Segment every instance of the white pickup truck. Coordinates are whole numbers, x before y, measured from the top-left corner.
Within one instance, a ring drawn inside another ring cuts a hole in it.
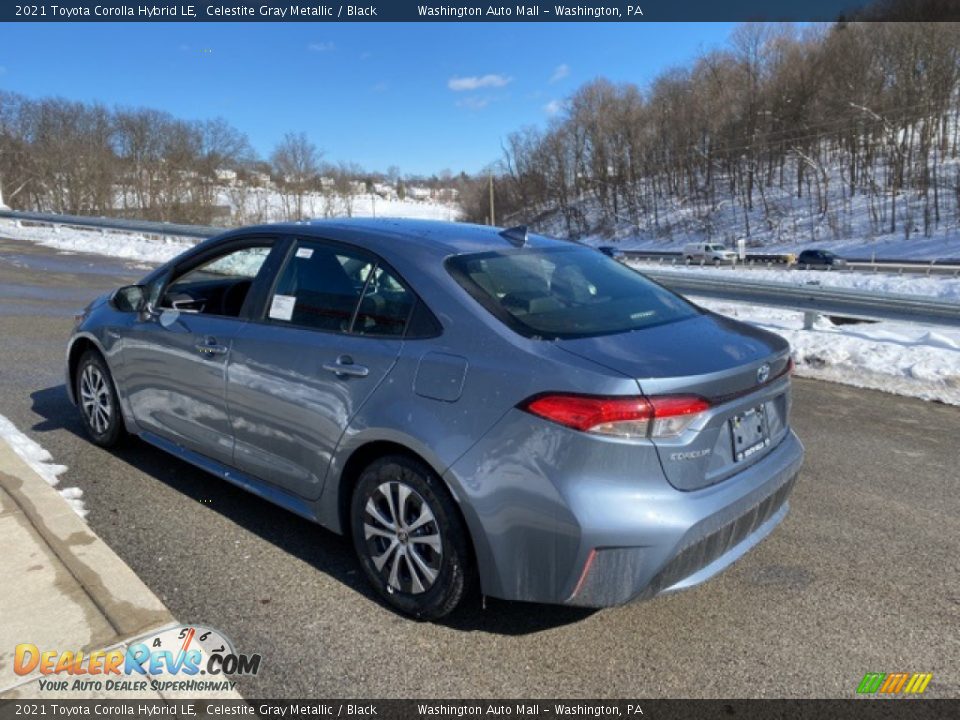
[[[738,257],[737,253],[725,247],[722,243],[708,242],[699,242],[685,245],[683,249],[683,256],[685,261],[690,262],[701,262],[714,264],[731,263],[735,263]]]

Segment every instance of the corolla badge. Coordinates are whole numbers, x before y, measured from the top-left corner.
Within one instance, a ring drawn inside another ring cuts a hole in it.
[[[757,371],[757,380],[758,384],[762,384],[766,382],[769,378],[771,369],[769,364],[765,363],[759,367]]]

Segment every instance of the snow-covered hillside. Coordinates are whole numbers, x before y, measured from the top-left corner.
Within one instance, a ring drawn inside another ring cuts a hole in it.
[[[386,198],[370,193],[346,194],[309,192],[303,195],[299,202],[299,214],[297,197],[269,188],[237,186],[218,188],[216,194],[218,207],[230,210],[229,224],[234,225],[313,218],[342,217],[391,217],[429,219],[451,221],[459,219],[462,214],[459,205],[427,199],[419,200],[410,199]]]
[[[784,159],[782,169],[771,174],[759,173],[747,202],[741,189],[733,198],[724,192],[733,183],[719,170],[709,186],[702,176],[691,186],[682,184],[653,198],[650,194],[651,177],[640,178],[635,186],[613,187],[584,178],[580,193],[562,210],[548,206],[511,216],[512,221],[532,220],[536,230],[561,237],[578,236],[581,241],[596,245],[615,243],[621,249],[680,251],[684,244],[701,241],[722,242],[732,247],[742,238],[749,248],[798,252],[806,248],[825,248],[853,257],[904,259],[960,258],[960,157],[944,157],[932,149],[929,156],[938,169],[925,189],[907,185],[893,192],[880,181],[893,172],[889,160],[878,159],[869,173],[862,172],[853,184],[850,180],[848,156],[825,140],[816,171],[799,188],[795,178],[809,160],[792,153]],[[951,113],[943,122],[956,134],[960,119]]]
[[[896,231],[889,232],[887,223],[879,224],[874,214],[875,208],[866,196],[844,197],[841,190],[831,191],[835,209],[823,215],[815,211],[806,197],[798,198],[791,193],[771,187],[766,209],[758,202],[750,212],[726,202],[706,213],[687,203],[671,200],[667,209],[660,211],[656,221],[648,215],[640,215],[640,227],[624,218],[607,231],[588,234],[580,240],[593,245],[614,244],[625,250],[680,251],[685,244],[700,241],[724,242],[732,248],[740,238],[746,239],[748,248],[761,248],[765,251],[783,251],[798,252],[807,248],[826,248],[850,257],[893,259],[931,259],[960,257],[960,217],[944,216],[928,237],[923,233],[918,199],[903,192]],[[537,230],[562,237],[568,234],[560,213],[546,213],[536,225]],[[585,197],[576,205],[589,227],[597,227],[600,213],[592,198]],[[744,231],[745,216],[750,227],[749,236]],[[767,219],[772,207],[775,221]]]

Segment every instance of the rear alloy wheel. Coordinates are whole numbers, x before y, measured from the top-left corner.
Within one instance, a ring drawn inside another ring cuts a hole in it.
[[[117,444],[123,433],[122,421],[117,396],[109,370],[99,352],[89,349],[81,358],[77,368],[75,395],[85,427],[93,442],[103,447],[109,447]]]
[[[437,619],[450,613],[465,595],[472,574],[471,559],[464,528],[457,509],[440,479],[423,464],[404,456],[391,456],[377,460],[362,473],[354,490],[351,507],[352,532],[355,550],[367,577],[379,593],[391,606],[404,613],[422,619]]]

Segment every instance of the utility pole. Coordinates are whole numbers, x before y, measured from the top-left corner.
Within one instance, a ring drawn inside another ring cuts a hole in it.
[[[492,172],[489,176],[489,192],[490,214],[490,225],[496,225],[495,217],[494,198],[494,184]]]

